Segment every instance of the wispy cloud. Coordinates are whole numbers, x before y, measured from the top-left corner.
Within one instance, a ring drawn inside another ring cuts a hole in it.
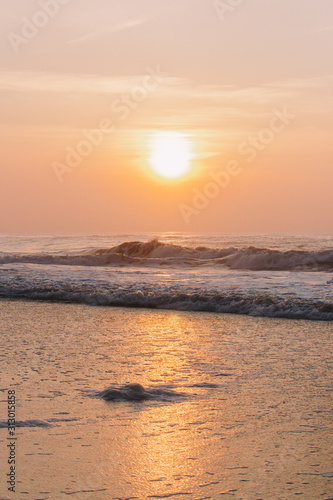
[[[283,89],[283,88],[292,90],[297,89],[301,90],[302,89],[319,89],[323,87],[331,86],[333,83],[333,74],[329,74],[327,75],[307,78],[299,79],[301,78],[296,79],[296,78],[278,81],[272,83],[268,83],[263,86],[268,87],[272,87],[279,88]]]
[[[150,15],[140,15],[142,16],[137,16],[124,21],[114,25],[108,26],[98,30],[94,30],[87,33],[79,37],[69,40],[66,44],[78,44],[95,38],[102,37],[106,36],[110,34],[126,30],[143,24],[149,21],[153,17]]]
[[[191,99],[202,98],[213,101],[220,100],[232,100],[241,103],[247,101],[266,102],[272,99],[290,95],[309,90],[321,90],[325,88],[330,88],[333,84],[333,74],[310,78],[298,79],[292,79],[270,82],[255,87],[211,84],[198,85],[187,79],[170,76],[164,79],[166,96],[174,97],[178,96],[183,99],[187,97]],[[37,91],[53,92],[104,93],[122,92],[140,83],[145,73],[133,75],[115,75],[55,73],[27,71],[13,71],[2,68],[0,75],[0,91],[18,91],[22,92]]]
[[[253,126],[253,120],[265,119],[269,110],[282,105],[310,117],[314,124],[315,116],[324,116],[330,104],[330,95],[333,82],[333,74],[322,77],[277,81],[257,86],[247,86],[239,87],[228,85],[197,85],[189,80],[173,77],[165,78],[157,93],[146,104],[144,113],[137,112],[132,125],[141,128],[151,128],[153,123],[156,128],[158,122],[163,126],[169,123],[177,123],[179,127],[210,129],[219,130],[226,125],[230,133],[234,130],[236,134]],[[83,101],[87,99],[92,107],[97,98],[103,94],[110,99],[122,99],[123,95],[131,94],[134,88],[141,84],[146,74],[109,76],[94,74],[66,74],[5,71],[0,73],[0,92],[7,94],[8,99],[16,100],[15,93],[25,94],[29,103],[39,99],[42,93],[54,94],[54,98],[74,94]],[[73,104],[73,117],[77,106],[76,100]],[[71,99],[66,101],[71,107]]]
[[[13,91],[25,93],[32,92],[66,93],[99,94],[104,93],[109,94],[126,92],[131,90],[134,87],[141,84],[143,79],[148,73],[132,75],[118,75],[112,76],[93,74],[68,74],[26,71],[7,71],[2,69],[0,76],[0,91]],[[164,80],[165,84],[171,85],[175,86],[179,84],[180,79],[165,76]]]
[[[314,33],[318,33],[322,32],[329,31],[333,30],[333,25],[331,25],[329,26],[323,27],[313,32]]]
[[[198,107],[203,104],[219,110],[222,105],[225,110],[244,105],[248,106],[253,104],[264,106],[283,100],[303,98],[310,93],[326,98],[327,92],[333,85],[333,74],[320,77],[277,81],[253,87],[239,87],[227,85],[197,85],[189,80],[170,76],[164,79],[163,87],[159,91],[159,97],[169,102],[177,103],[183,109],[188,105],[193,106],[194,101]],[[145,73],[133,75],[118,75],[78,74],[68,74],[24,71],[26,72],[11,71],[3,69],[0,75],[0,92],[18,92],[25,93],[32,92],[90,94],[106,94],[110,95],[130,92],[136,86],[142,83]]]

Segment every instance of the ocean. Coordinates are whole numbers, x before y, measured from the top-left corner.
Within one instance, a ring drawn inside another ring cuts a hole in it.
[[[113,236],[97,235],[1,236],[0,273],[0,499],[63,500],[145,500],[149,499],[200,500],[248,500],[331,499],[333,471],[331,436],[332,403],[333,263],[332,236],[242,235],[126,234]]]
[[[259,316],[331,321],[333,317],[333,237],[326,235],[237,235],[164,233],[159,235],[147,234],[99,235],[0,236],[0,296],[121,307],[134,307],[241,314]]]

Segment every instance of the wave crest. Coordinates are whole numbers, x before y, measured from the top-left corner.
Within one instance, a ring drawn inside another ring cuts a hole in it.
[[[38,284],[26,286],[17,284],[4,287],[0,286],[0,297],[23,298],[33,300],[37,300],[79,303],[100,306],[129,307],[186,311],[198,311],[220,313],[228,313],[267,317],[320,320],[328,321],[333,320],[333,303],[323,301],[290,296],[272,296],[258,291],[254,293],[205,291],[199,292],[193,288],[186,291],[170,289],[165,290],[143,289],[145,290],[117,289],[101,288],[97,291],[92,287],[77,286],[63,282],[59,288],[58,284]]]
[[[162,266],[189,267],[210,266],[221,266],[237,270],[266,271],[318,271],[333,272],[333,250],[311,251],[295,250],[283,251],[267,248],[248,247],[244,248],[229,247],[225,248],[192,247],[160,242],[157,238],[148,242],[134,241],[125,242],[112,248],[102,248],[91,250],[77,254],[4,254],[0,255],[0,264],[17,263],[28,263],[46,265],[99,266],[108,266],[112,267],[133,266],[151,267]]]

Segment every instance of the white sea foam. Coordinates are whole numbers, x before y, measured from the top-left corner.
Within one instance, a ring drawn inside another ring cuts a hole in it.
[[[46,419],[16,420],[15,423],[15,427],[51,427],[58,423],[65,422],[70,422],[79,420],[79,418],[72,417],[72,418],[68,417],[70,418],[61,418],[63,419],[56,418]],[[8,426],[8,420],[2,420],[4,419],[0,420],[0,428],[7,428]]]
[[[140,384],[136,383],[132,383],[121,386],[112,386],[100,392],[93,392],[92,395],[108,401],[141,401],[152,400],[163,401],[178,398],[186,395],[164,387],[151,387],[145,388]]]
[[[83,303],[98,306],[137,307],[143,308],[170,309],[184,311],[202,311],[209,312],[242,314],[254,316],[277,317],[295,319],[333,320],[333,303],[295,297],[275,296],[268,293],[264,294],[259,292],[250,294],[238,292],[223,293],[208,291],[198,291],[194,289],[165,289],[157,288],[135,290],[131,288],[123,289],[96,288],[81,284],[77,286],[64,282],[60,283],[40,285],[32,283],[27,287],[22,284],[17,284],[4,288],[0,283],[0,296],[53,301],[59,301],[75,303]]]

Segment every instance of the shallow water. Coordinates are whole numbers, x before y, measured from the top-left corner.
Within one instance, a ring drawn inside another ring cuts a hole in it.
[[[330,372],[332,323],[249,317],[236,315],[159,311],[5,300],[0,301],[1,362],[5,376],[1,380],[1,419],[6,419],[6,388],[15,388],[18,403],[17,418],[21,423],[16,432],[19,451],[16,498],[90,499],[130,498],[251,499],[328,498],[332,495],[333,464],[330,455],[330,398],[332,387]],[[118,388],[137,382],[148,391],[169,391],[169,396],[138,401],[108,401],[90,396],[111,386]],[[0,425],[0,449],[5,449],[8,430]],[[1,453],[0,471],[7,470],[6,455]],[[0,494],[7,495],[2,471]]]

